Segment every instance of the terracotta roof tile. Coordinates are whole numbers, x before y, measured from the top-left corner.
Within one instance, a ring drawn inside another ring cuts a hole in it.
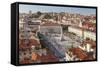
[[[71,51],[71,52],[79,58],[83,60],[87,57],[87,55],[84,51],[79,48],[73,48],[69,50]]]
[[[25,39],[21,39],[23,40],[20,40],[19,47],[19,49],[24,49],[31,48],[31,46],[40,46],[40,43],[36,40],[35,39],[31,39],[27,40],[28,42],[29,43],[25,43]]]

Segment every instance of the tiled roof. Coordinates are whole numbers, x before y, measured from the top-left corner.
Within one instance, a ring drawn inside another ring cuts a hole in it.
[[[31,46],[40,46],[40,44],[37,40],[33,39],[26,40],[29,42],[27,43],[25,43],[25,39],[22,39],[18,42],[20,42],[19,45],[19,49],[24,49],[31,48]]]
[[[81,24],[84,26],[92,27],[93,25],[93,23],[88,21],[86,21]]]
[[[83,43],[86,44],[88,43],[89,44],[93,47],[91,48],[96,48],[96,42],[92,40],[84,40]],[[83,45],[82,44],[82,46],[83,46]]]
[[[32,56],[32,60],[36,61],[40,60],[42,62],[55,62],[59,61],[57,57],[53,54],[52,53],[48,53],[45,55],[42,54],[41,56],[36,53],[33,53]]]
[[[57,62],[58,60],[58,58],[51,54],[47,54],[49,55],[44,56],[46,55],[43,55],[40,57],[42,62]]]
[[[73,48],[69,50],[74,54],[72,55],[75,55],[82,60],[86,60],[84,59],[88,56],[87,55],[84,51],[79,48]]]
[[[24,60],[23,60],[18,63],[23,64],[29,64],[30,62],[29,58],[26,58],[25,56]]]

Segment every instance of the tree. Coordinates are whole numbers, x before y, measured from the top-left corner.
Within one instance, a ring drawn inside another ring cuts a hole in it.
[[[54,16],[54,20],[57,21],[58,21],[58,17],[56,16]]]
[[[37,13],[38,17],[39,16],[42,14],[39,10]]]
[[[47,14],[43,17],[46,19],[51,19],[53,17],[51,15]]]

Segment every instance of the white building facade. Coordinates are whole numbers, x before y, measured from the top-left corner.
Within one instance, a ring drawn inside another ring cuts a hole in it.
[[[82,29],[74,27],[69,26],[68,29],[69,32],[73,32],[74,33],[78,36],[83,37],[83,33],[84,34],[84,38],[83,39],[89,38],[95,41],[96,39],[96,33],[91,31],[84,30],[84,32]],[[82,33],[82,31],[83,31],[83,32]]]

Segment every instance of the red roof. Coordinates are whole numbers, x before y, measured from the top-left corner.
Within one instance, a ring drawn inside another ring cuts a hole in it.
[[[88,56],[87,55],[84,51],[79,48],[73,48],[69,50],[75,55],[82,60],[86,60],[84,59]]]
[[[29,43],[31,43],[29,44],[36,46],[41,44],[37,41],[38,40],[33,39],[30,39]]]
[[[19,47],[20,49],[24,49],[31,48],[31,46],[40,46],[40,44],[37,40],[33,39],[31,39],[27,40],[27,44],[25,41],[25,39],[21,39],[23,40],[19,40]]]
[[[42,56],[41,56],[37,54],[37,58],[36,61],[39,60],[42,62],[58,62],[59,60],[52,52],[47,50],[47,54],[46,55],[42,54]]]
[[[86,21],[81,24],[84,26],[92,27],[93,25],[93,23],[91,22]]]
[[[83,41],[83,44],[87,44],[87,43],[91,45],[93,47],[91,48],[96,48],[96,41],[91,40],[89,39],[85,39],[87,40]],[[83,45],[82,44],[82,46],[83,46]]]
[[[23,64],[29,64],[30,62],[29,58],[25,57],[24,60],[23,60],[18,63]]]
[[[52,54],[48,54],[46,55],[42,55],[40,58],[42,62],[58,62],[59,60],[57,57]]]

